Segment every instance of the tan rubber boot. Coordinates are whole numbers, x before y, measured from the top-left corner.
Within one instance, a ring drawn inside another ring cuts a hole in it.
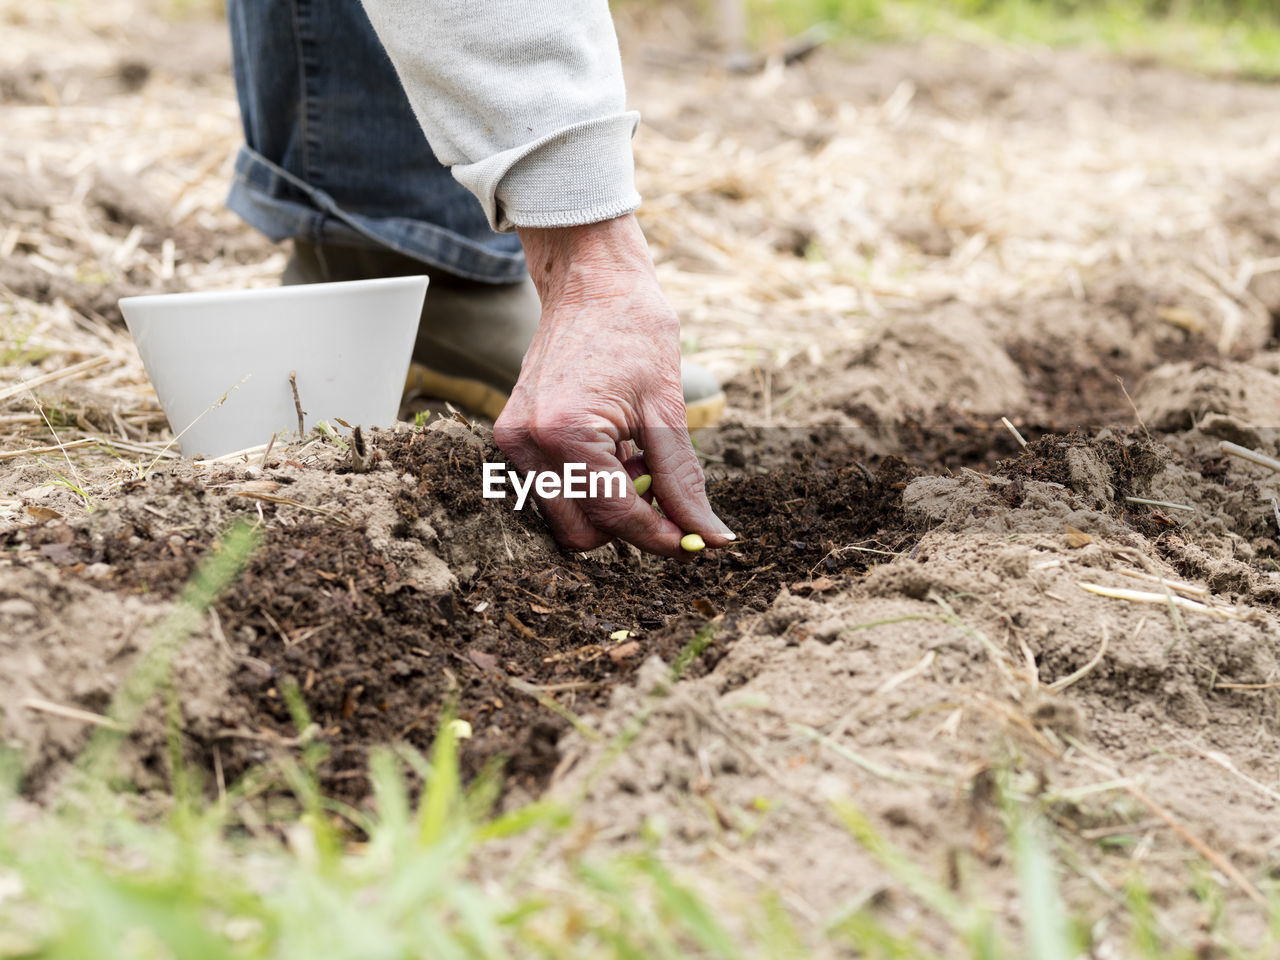
[[[469,412],[497,419],[519,375],[521,362],[540,318],[540,305],[535,288],[528,279],[512,284],[488,284],[459,278],[392,251],[294,241],[294,250],[281,280],[286,284],[342,281],[426,273],[431,278],[405,387],[405,398],[426,397],[445,400]],[[725,408],[725,394],[712,374],[697,364],[682,362],[682,377],[689,429],[717,424]]]

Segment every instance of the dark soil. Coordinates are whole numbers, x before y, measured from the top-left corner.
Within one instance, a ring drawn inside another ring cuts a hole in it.
[[[222,629],[241,652],[225,733],[215,741],[226,776],[234,776],[263,758],[272,741],[298,735],[282,688],[296,684],[329,753],[320,770],[327,791],[353,800],[365,796],[368,747],[398,740],[426,749],[447,706],[476,731],[462,755],[469,775],[500,756],[510,781],[535,792],[557,764],[556,740],[568,724],[515,684],[546,688],[571,712],[591,711],[650,654],[671,660],[711,621],[728,637],[739,617],[765,608],[782,587],[821,592],[914,541],[903,520],[899,494],[918,471],[897,458],[874,459],[831,436],[824,445],[805,437],[791,452],[791,465],[765,473],[729,470],[709,481],[711,501],[742,539],[734,548],[687,563],[654,563],[626,549],[548,556],[543,563],[487,563],[442,597],[424,590],[374,547],[364,530],[313,516],[295,522],[285,506],[220,494],[215,484],[155,474],[145,484],[151,502],[182,502],[184,517],[254,515],[261,504],[265,539],[245,573],[215,607]],[[67,577],[95,577],[95,564],[110,564],[113,590],[175,597],[209,548],[219,524],[208,522],[175,532],[160,510],[124,510],[6,535],[17,557],[53,561]],[[512,520],[508,506],[479,497],[478,460],[499,453],[420,432],[389,437],[379,442],[382,455],[419,482],[394,496],[397,536],[414,537],[415,522],[445,503],[454,522],[487,511],[493,523]],[[724,650],[713,643],[693,669],[696,674],[714,664]],[[540,525],[532,510],[513,515],[516,524]],[[215,743],[196,743],[196,754],[209,754]],[[886,553],[846,550],[849,545],[866,545]],[[609,637],[617,630],[632,631],[622,643]]]
[[[711,622],[714,640],[691,669],[696,674],[713,667],[735,635],[737,620],[766,608],[782,588],[818,597],[883,560],[911,550],[921,531],[908,528],[900,494],[912,478],[941,467],[987,469],[1016,481],[1004,494],[1015,507],[1023,481],[1073,484],[1068,452],[1083,447],[1106,466],[1118,506],[1125,495],[1141,495],[1168,452],[1133,429],[1091,438],[1082,433],[1045,434],[1022,451],[997,419],[943,409],[892,424],[903,458],[868,454],[859,431],[830,427],[790,431],[730,426],[702,438],[700,448],[713,452],[708,491],[718,512],[742,538],[734,546],[687,563],[658,562],[621,547],[584,555],[543,552],[532,561],[469,555],[446,534],[430,544],[459,576],[446,594],[426,589],[375,546],[359,526],[222,491],[231,475],[195,478],[160,472],[124,488],[125,504],[74,523],[53,523],[4,536],[20,562],[53,561],[67,577],[100,577],[106,563],[112,590],[175,597],[228,519],[263,514],[265,540],[246,572],[215,606],[220,625],[240,655],[222,734],[190,745],[198,759],[210,763],[214,747],[229,778],[260,762],[274,744],[298,734],[285,691],[296,684],[327,754],[319,769],[326,791],[355,801],[365,796],[368,748],[392,741],[428,748],[443,710],[452,709],[475,730],[462,755],[469,776],[498,760],[509,782],[533,793],[543,787],[558,761],[556,742],[568,723],[535,698],[549,692],[566,711],[591,714],[650,654],[671,661]],[[448,522],[535,531],[542,524],[531,509],[520,513],[480,496],[479,462],[501,457],[491,443],[467,443],[442,433],[380,434],[375,447],[395,473],[416,478],[391,493],[397,539],[421,537],[421,522],[447,505]],[[1177,529],[1159,511],[1120,509],[1124,523],[1155,539]],[[1229,473],[1217,460],[1203,463],[1205,483],[1226,483]],[[127,495],[145,487],[144,507],[129,506]],[[1073,394],[1083,403],[1090,394],[1085,380]],[[308,467],[346,474],[347,467]]]
[[[190,743],[195,759],[210,765],[215,747],[226,777],[245,771],[298,731],[285,694],[296,684],[327,754],[319,770],[326,791],[355,801],[365,796],[368,749],[390,741],[428,748],[443,710],[452,710],[475,730],[462,753],[468,776],[499,760],[509,782],[533,793],[542,788],[558,762],[556,742],[569,723],[536,698],[549,693],[568,712],[591,714],[651,654],[671,662],[710,622],[714,639],[691,669],[696,675],[714,666],[738,632],[737,621],[765,609],[783,588],[820,598],[882,561],[911,551],[920,534],[903,517],[901,491],[919,474],[970,468],[1014,479],[1002,494],[1015,508],[1027,480],[1078,486],[1067,457],[1079,447],[1104,464],[1119,520],[1157,541],[1179,532],[1175,520],[1148,508],[1127,509],[1122,497],[1145,495],[1152,476],[1171,453],[1136,429],[1113,428],[1098,438],[1053,424],[1021,424],[1033,440],[1024,452],[998,419],[942,407],[881,425],[868,410],[857,411],[865,429],[823,426],[802,429],[724,428],[701,435],[712,503],[741,540],[689,563],[658,562],[624,547],[581,556],[545,550],[517,558],[475,551],[451,533],[472,522],[489,538],[541,529],[537,514],[480,497],[480,461],[502,458],[491,442],[466,442],[440,432],[381,433],[374,444],[387,476],[414,478],[383,491],[396,516],[393,538],[423,541],[458,577],[449,591],[428,590],[371,541],[366,529],[322,513],[353,479],[347,467],[315,464],[306,471],[330,471],[334,499],[305,514],[285,503],[233,495],[233,471],[202,478],[162,470],[123,488],[121,503],[80,520],[12,531],[3,538],[18,562],[51,561],[68,577],[100,579],[114,591],[174,598],[224,525],[236,516],[263,518],[264,541],[249,568],[215,607],[221,628],[239,655],[222,733]],[[1129,401],[1098,377],[1055,377],[1061,395],[1053,409],[1083,413],[1087,431],[1115,424]],[[1230,466],[1212,458],[1199,464],[1206,484],[1230,485]],[[871,433],[882,451],[887,435],[900,457],[867,452]],[[294,474],[276,473],[284,496],[304,465],[293,462]],[[424,535],[426,520],[446,529]]]

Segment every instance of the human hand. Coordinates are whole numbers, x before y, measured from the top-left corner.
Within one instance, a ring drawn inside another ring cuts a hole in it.
[[[685,556],[679,541],[685,533],[700,533],[710,547],[721,546],[736,538],[712,510],[706,495],[704,476],[689,439],[680,377],[679,326],[675,313],[660,290],[644,238],[635,217],[630,215],[581,227],[519,230],[529,268],[542,302],[542,319],[523,363],[520,378],[493,431],[497,444],[519,470],[560,471],[565,463],[585,463],[587,472],[623,470],[632,478],[648,472],[654,480],[644,499],[628,484],[624,496],[587,499],[539,498],[540,508],[558,542],[567,549],[590,550],[618,537],[656,555]],[[633,442],[644,450],[643,459],[630,455]],[[645,501],[656,497],[665,518]]]

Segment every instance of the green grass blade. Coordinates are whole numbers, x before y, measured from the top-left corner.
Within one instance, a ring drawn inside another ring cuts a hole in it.
[[[1022,909],[1022,921],[1030,960],[1072,960],[1078,955],[1071,942],[1066,910],[1059,894],[1055,867],[1036,821],[1020,817],[1013,825],[1012,838]]]
[[[432,761],[420,806],[418,825],[418,840],[423,847],[430,847],[438,843],[444,835],[454,806],[460,798],[461,791],[457,755],[457,740],[446,716],[442,721],[434,744]]]

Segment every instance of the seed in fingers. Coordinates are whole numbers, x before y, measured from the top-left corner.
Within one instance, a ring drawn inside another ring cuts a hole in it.
[[[680,544],[681,548],[686,551],[691,553],[700,551],[704,549],[706,545],[704,539],[698,534],[692,533],[686,535],[681,539]]]

